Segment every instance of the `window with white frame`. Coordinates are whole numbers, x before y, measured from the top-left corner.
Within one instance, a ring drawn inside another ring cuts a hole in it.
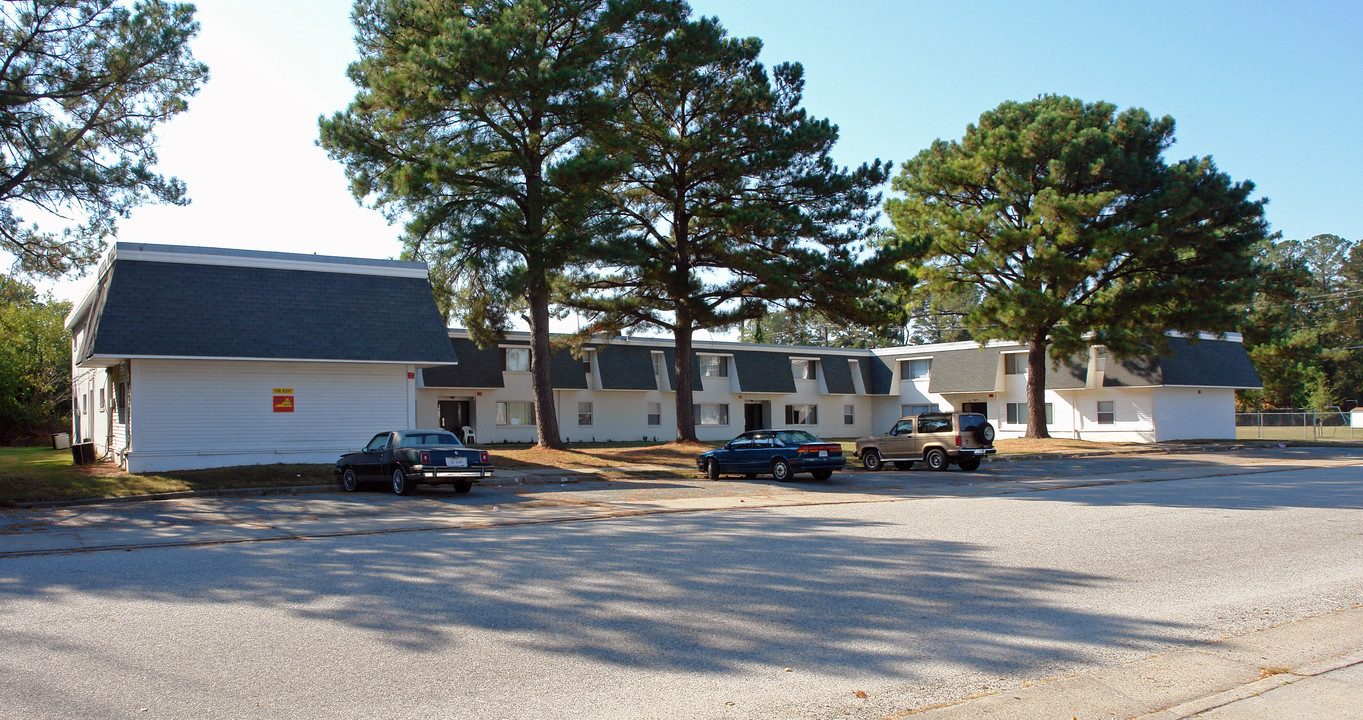
[[[592,402],[578,402],[578,426],[588,426],[592,425]]]
[[[535,417],[534,406],[532,402],[518,401],[498,401],[496,405],[496,424],[500,426],[512,426],[535,425]]]
[[[583,368],[584,374],[589,376],[592,375],[592,353],[589,351],[584,351],[582,358]]]
[[[1012,375],[1017,375],[1026,374],[1027,370],[1027,355],[1024,353],[1010,353],[1004,354],[1005,374]]]
[[[651,356],[653,369],[653,373],[655,378],[655,382],[661,387],[661,381],[663,370],[663,353],[652,353]]]
[[[799,359],[791,359],[792,371],[795,379],[804,380],[812,380],[816,379],[817,365],[817,360]]]
[[[843,412],[844,424],[851,425],[855,423],[855,406],[848,404],[843,406]]]
[[[694,425],[729,425],[729,404],[715,403],[702,403],[694,405]]]
[[[728,357],[708,355],[701,355],[698,359],[700,366],[702,377],[728,377]]]
[[[510,372],[528,372],[530,369],[530,348],[502,348],[503,360],[503,370]]]
[[[100,388],[98,395],[98,406],[100,412],[104,412],[106,408],[106,401],[105,388]]]
[[[652,426],[661,426],[661,402],[651,402],[647,404],[647,425]]]
[[[1114,401],[1097,401],[1097,421],[1099,425],[1111,424],[1115,424],[1115,405]]]
[[[1028,421],[1028,403],[1007,403],[1006,408],[1006,423],[1016,425],[1025,425]],[[1053,422],[1053,412],[1052,403],[1045,403],[1044,409],[1045,417],[1045,422],[1049,427]]]
[[[928,413],[934,413],[939,411],[939,405],[935,404],[905,404],[901,405],[901,417],[917,415]]]
[[[910,380],[928,379],[931,366],[931,359],[913,359],[902,361],[902,373],[903,379]]]
[[[800,404],[798,405],[785,405],[786,425],[817,425],[817,406],[812,404]]]

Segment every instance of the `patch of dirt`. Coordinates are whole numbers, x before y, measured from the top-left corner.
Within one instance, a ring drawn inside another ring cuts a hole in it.
[[[1020,454],[1067,452],[1091,452],[1096,451],[1117,452],[1142,449],[1152,447],[1148,444],[1128,443],[1111,443],[1084,441],[1063,438],[1011,438],[996,440],[994,444],[1000,454],[1014,455]]]
[[[625,465],[657,465],[683,467],[693,469],[695,455],[716,446],[708,443],[679,443],[673,442],[658,445],[578,448],[570,447],[566,450],[555,450],[537,447],[508,449],[489,448],[495,467],[512,469],[606,467]]]

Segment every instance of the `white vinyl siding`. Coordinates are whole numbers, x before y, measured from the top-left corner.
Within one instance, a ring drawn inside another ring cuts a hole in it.
[[[133,436],[128,468],[133,472],[287,462],[332,462],[343,452],[359,448],[379,430],[405,428],[415,419],[408,416],[413,404],[414,382],[408,380],[406,366],[378,364],[199,360],[134,360],[129,387],[129,417]],[[296,407],[292,413],[274,413],[272,401],[274,388],[293,388]]]

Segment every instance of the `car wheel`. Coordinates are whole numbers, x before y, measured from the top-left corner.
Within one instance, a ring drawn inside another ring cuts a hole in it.
[[[720,478],[720,466],[716,459],[711,458],[707,463],[706,472],[707,477],[712,480]]]
[[[775,480],[783,482],[789,480],[792,474],[790,466],[787,460],[779,458],[772,462],[771,470]]]
[[[981,463],[980,457],[963,457],[959,459],[958,464],[961,469],[965,471],[974,471],[978,469]]]
[[[987,422],[974,428],[977,441],[986,446],[992,445],[996,435],[994,427]]]
[[[902,471],[906,471],[911,470],[913,465],[913,461],[895,461],[894,464],[895,468]]]
[[[925,455],[925,462],[928,468],[933,471],[940,471],[944,470],[948,467],[949,461],[945,452],[938,448],[931,448]]]
[[[831,469],[824,469],[820,470],[811,471],[815,480],[822,481],[828,480],[832,476],[833,472]]]
[[[406,476],[401,467],[395,467],[392,474],[392,486],[395,493],[403,496],[408,495],[412,492],[414,485]]]
[[[454,483],[454,488],[457,493],[467,493],[471,491],[473,485],[473,481],[458,481]]]
[[[880,455],[876,450],[867,450],[862,455],[862,463],[865,469],[869,471],[877,471],[881,469],[883,465]]]
[[[342,478],[342,486],[345,491],[350,492],[354,492],[358,489],[359,485],[357,476],[353,468],[346,468],[343,473]]]

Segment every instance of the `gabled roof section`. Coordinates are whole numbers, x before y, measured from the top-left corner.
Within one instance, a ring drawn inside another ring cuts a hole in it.
[[[846,395],[855,394],[855,388],[847,356],[841,355],[819,355],[819,361],[824,378],[826,387],[829,394]]]
[[[657,380],[654,376],[652,358],[654,350],[647,346],[615,344],[605,344],[598,348],[596,354],[596,362],[602,388],[608,390],[657,390]]]
[[[1262,383],[1242,342],[1208,339],[1193,341],[1183,337],[1174,337],[1169,339],[1169,352],[1160,357],[1159,362],[1163,386],[1191,386],[1248,389],[1262,388]],[[1107,377],[1110,385],[1113,376],[1112,369],[1109,363]]]
[[[98,284],[68,318],[71,325],[85,324],[79,359],[137,357],[226,358],[437,364],[458,362],[429,287],[424,264],[217,249],[118,243],[102,263]]]
[[[938,393],[969,392],[994,392],[1002,349],[995,347],[976,348],[950,350],[932,353],[932,363],[929,373],[929,392]]]
[[[669,380],[669,388],[675,393],[677,380],[675,368],[676,354],[675,348],[669,347],[663,349]],[[701,372],[698,357],[693,350],[691,357],[692,390],[693,394],[701,389]]]
[[[876,355],[868,353],[867,357],[859,358],[859,365],[863,380],[863,387],[869,395],[887,395],[891,394],[893,378],[893,371],[884,359]]]
[[[745,393],[794,394],[796,390],[789,354],[783,352],[732,350],[732,354],[740,388]]]
[[[423,369],[423,384],[428,387],[469,388],[482,388],[495,389],[504,387],[504,380],[500,348],[496,347],[481,349],[469,338],[453,337],[450,342],[459,360],[458,365],[445,365]]]

